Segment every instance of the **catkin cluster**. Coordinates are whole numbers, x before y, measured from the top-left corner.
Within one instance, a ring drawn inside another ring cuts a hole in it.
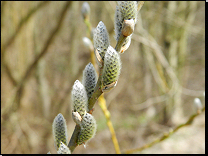
[[[116,85],[120,72],[121,66],[120,56],[112,46],[110,46],[108,34],[106,27],[102,21],[100,21],[97,26],[93,33],[93,38],[95,53],[96,59],[97,57],[98,63],[100,68],[103,68],[102,77],[102,84],[101,88],[103,92],[109,91],[111,89]]]
[[[127,50],[130,45],[132,36],[137,19],[137,1],[119,1],[117,3],[115,15],[115,38],[117,42],[118,49],[116,45],[117,52],[110,44],[109,37],[106,27],[102,21],[99,22],[96,28],[92,31],[93,33],[94,51],[97,62],[101,72],[100,74],[99,83],[96,71],[92,63],[89,63],[85,68],[83,72],[83,76],[82,83],[78,80],[75,81],[72,88],[71,97],[71,101],[73,106],[72,117],[74,121],[80,128],[78,135],[76,144],[79,145],[84,144],[92,138],[94,137],[97,128],[96,121],[90,113],[92,111],[88,109],[88,103],[91,99],[98,98],[92,95],[96,95],[95,87],[100,93],[109,91],[116,86],[120,74],[121,66],[120,54]],[[71,152],[67,146],[68,137],[67,135],[66,122],[62,114],[60,112],[55,118],[52,126],[55,145],[58,154],[70,154]],[[90,7],[86,1],[82,7],[82,15],[86,23],[89,19],[90,11]],[[85,37],[83,41],[89,49],[93,49],[93,45],[89,39]],[[118,44],[120,41],[120,45]]]
[[[72,100],[73,108],[72,117],[76,124],[78,124],[81,128],[78,138],[77,145],[85,144],[88,141],[95,135],[96,129],[96,122],[94,118],[91,114],[87,113],[88,111],[88,99],[90,99],[94,91],[97,81],[97,74],[93,65],[91,64],[93,63],[89,63],[85,68],[83,72],[83,78],[82,83],[78,80],[76,80],[73,86],[72,91]]]

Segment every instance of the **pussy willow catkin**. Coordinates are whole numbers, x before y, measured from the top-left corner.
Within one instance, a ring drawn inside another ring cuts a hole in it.
[[[104,66],[102,76],[102,83],[103,85],[102,90],[105,91],[110,90],[108,89],[113,88],[110,86],[110,88],[108,86],[113,83],[117,84],[116,83],[116,82],[118,79],[120,73],[121,67],[121,63],[120,56],[112,46],[109,46],[105,55],[104,64]]]
[[[110,43],[109,42],[109,38],[108,33],[106,27],[102,21],[100,21],[97,26],[95,30],[93,32],[93,38],[94,46],[95,50],[97,50],[99,54],[102,59],[103,61],[104,59],[104,57],[108,47]],[[100,67],[103,66],[99,63],[101,62],[97,62]]]
[[[81,129],[80,133],[79,134],[77,144],[80,145],[83,143],[85,143],[90,140],[90,139],[94,137],[96,131],[97,125],[96,126],[96,121],[92,115],[88,113],[86,113],[83,117],[80,125]]]
[[[68,140],[67,131],[66,121],[61,113],[59,113],[55,118],[52,125],[52,129],[55,145],[55,146],[58,151],[59,146],[60,148],[60,144],[61,140],[64,144],[67,144]]]
[[[79,80],[76,80],[74,83],[72,90],[71,99],[72,99],[73,109],[74,112],[78,112],[81,116],[82,117],[83,117],[88,109],[88,102],[87,93],[84,86],[82,84]]]
[[[82,83],[85,88],[87,93],[88,99],[90,99],[94,91],[97,81],[97,74],[95,69],[92,63],[88,63],[85,68],[83,72],[83,78]]]
[[[67,146],[62,142],[60,142],[60,146],[57,152],[59,154],[71,154],[71,152]]]

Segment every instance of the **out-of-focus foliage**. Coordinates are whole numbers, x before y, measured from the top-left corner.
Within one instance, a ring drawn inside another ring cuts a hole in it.
[[[58,31],[49,45],[44,55],[38,61],[25,80],[22,89],[17,92],[19,85],[28,68],[47,44],[48,39],[57,25],[66,2],[12,2],[2,1],[1,6],[1,95],[1,153],[45,153],[49,151],[56,154],[52,134],[52,127],[53,119],[58,113],[62,113],[67,122],[67,129],[69,138],[74,128],[74,123],[71,117],[71,104],[70,97],[73,84],[76,79],[81,80],[84,68],[90,61],[90,54],[82,42],[82,38],[87,36],[87,29],[81,13],[82,2],[72,2],[66,13]],[[121,150],[139,147],[158,136],[169,128],[179,124],[190,115],[196,112],[193,100],[198,97],[204,105],[205,75],[205,7],[204,2],[185,1],[155,2],[145,2],[140,11],[129,49],[121,55],[122,67],[117,86],[110,93],[105,93],[105,97]],[[196,123],[172,137],[165,144],[157,145],[157,150],[153,147],[144,151],[144,153],[205,153],[205,144],[204,115]],[[93,115],[96,119],[97,131],[95,138],[89,142],[85,150],[82,145],[77,147],[74,153],[114,153],[111,137],[106,125],[104,116],[96,104]],[[116,2],[90,1],[90,20],[94,28],[101,20],[105,25],[109,34],[111,46],[115,47],[114,18],[116,7]],[[168,69],[170,65],[176,77],[174,77]],[[169,66],[165,64],[164,57],[167,61]],[[176,145],[181,141],[180,148]]]

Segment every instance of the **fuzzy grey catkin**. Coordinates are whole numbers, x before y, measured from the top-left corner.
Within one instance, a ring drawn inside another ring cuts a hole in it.
[[[91,62],[87,64],[83,72],[83,77],[82,84],[83,84],[85,88],[87,93],[88,99],[90,99],[94,91],[97,81],[97,74],[95,69],[92,63]]]
[[[57,154],[71,154],[71,152],[69,148],[62,142],[60,142],[60,146],[57,152]]]
[[[118,43],[119,38],[121,34],[122,26],[123,21],[122,20],[121,14],[119,8],[119,6],[116,6],[115,17],[114,29],[115,33],[115,38]]]
[[[102,89],[103,91],[109,89],[107,88],[105,87],[111,84],[114,83],[118,80],[118,78],[120,73],[121,67],[121,63],[120,56],[112,46],[109,46],[105,55],[104,64],[104,66],[102,76],[102,81],[103,87]]]
[[[124,20],[129,20],[133,19],[134,21],[134,25],[136,24],[137,20],[137,2],[135,1],[118,1],[118,5],[116,6],[115,19],[114,28],[115,26],[115,38],[118,43],[118,41],[122,33],[122,29]],[[122,46],[122,49],[120,53],[122,53],[126,50],[127,50],[130,45],[131,41],[131,36],[133,35],[129,35],[125,40]]]
[[[52,129],[55,145],[55,146],[58,151],[59,146],[60,148],[60,144],[61,140],[64,144],[67,144],[68,140],[67,131],[66,121],[62,114],[60,112],[55,118],[52,125]]]
[[[121,15],[120,17],[122,18],[120,19],[121,21],[126,20],[128,20],[133,19],[135,22],[136,24],[137,16],[137,1],[118,1],[118,5]]]
[[[77,144],[80,145],[87,142],[88,141],[93,138],[96,132],[97,127],[96,122],[96,121],[92,115],[88,113],[86,113],[83,117],[80,125],[81,129],[79,135],[78,134],[78,139]]]
[[[73,110],[74,112],[78,112],[81,116],[81,117],[85,115],[86,111],[88,111],[88,102],[87,93],[84,86],[83,85],[79,80],[76,80],[74,83],[71,95],[72,102],[73,106]]]
[[[128,20],[132,19],[134,20],[134,24],[136,24],[137,18],[137,2],[135,1],[118,1],[118,3],[116,7],[115,18],[115,22],[114,24],[116,37],[115,35],[115,38],[117,42],[119,38],[121,33],[122,27],[124,20]]]
[[[102,21],[100,21],[97,26],[93,32],[93,39],[95,51],[97,49],[102,59],[103,61],[104,59],[104,57],[108,47],[110,45],[109,40],[108,32],[107,31],[106,27]],[[100,67],[99,63],[98,61],[98,64]]]

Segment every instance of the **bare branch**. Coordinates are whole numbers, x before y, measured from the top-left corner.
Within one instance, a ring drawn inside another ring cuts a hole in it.
[[[125,154],[129,154],[141,151],[154,145],[168,138],[177,131],[183,127],[191,125],[192,122],[193,124],[193,120],[203,112],[205,111],[205,107],[203,108],[195,114],[194,114],[191,116],[189,118],[185,123],[179,125],[175,128],[174,129],[170,129],[168,133],[164,133],[162,137],[156,139],[150,143],[146,144],[139,148],[127,150],[124,152],[122,153]]]
[[[13,43],[16,37],[19,33],[23,26],[32,16],[33,15],[35,15],[33,14],[37,12],[37,11],[48,3],[48,1],[44,1],[44,2],[39,3],[37,6],[30,10],[28,14],[23,18],[21,19],[20,23],[19,23],[17,28],[13,35],[9,38],[5,44],[4,46],[3,44],[1,51],[2,49],[2,58],[4,55],[6,50],[9,46],[10,45]]]

